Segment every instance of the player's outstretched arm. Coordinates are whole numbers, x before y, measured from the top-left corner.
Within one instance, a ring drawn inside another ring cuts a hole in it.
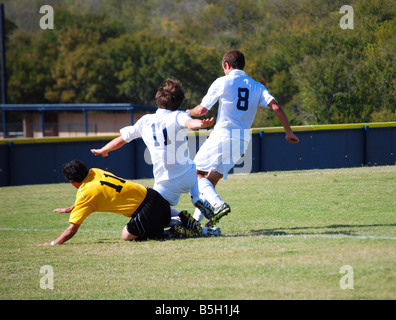
[[[199,117],[203,116],[207,114],[209,110],[208,109],[201,105],[197,105],[197,106],[191,109],[186,110],[187,113],[191,116]]]
[[[299,142],[299,138],[294,134],[290,126],[286,115],[282,107],[277,104],[275,100],[272,100],[269,104],[269,106],[275,113],[277,117],[283,126],[285,130],[286,134],[286,140],[290,143],[297,143]]]
[[[77,232],[80,226],[81,225],[70,223],[69,227],[55,240],[51,242],[47,242],[40,244],[37,245],[40,246],[46,246],[58,244],[62,244],[72,238]]]
[[[74,203],[72,206],[65,208],[57,208],[53,210],[53,212],[58,213],[70,213],[74,208]]]
[[[213,117],[209,119],[198,120],[200,119],[190,119],[186,121],[185,126],[186,127],[189,129],[193,130],[198,129],[202,129],[207,128],[213,125],[214,121],[214,117]]]
[[[120,148],[124,145],[126,144],[126,143],[122,136],[119,136],[108,143],[103,147],[100,149],[91,149],[91,151],[95,156],[100,155],[102,155],[102,157],[107,157],[109,152],[112,151],[116,150]]]

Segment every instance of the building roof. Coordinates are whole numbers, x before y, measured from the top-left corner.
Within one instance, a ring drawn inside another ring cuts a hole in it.
[[[157,108],[152,106],[145,106],[126,103],[91,103],[89,104],[0,104],[0,110],[3,111],[136,111],[150,111],[154,112]]]

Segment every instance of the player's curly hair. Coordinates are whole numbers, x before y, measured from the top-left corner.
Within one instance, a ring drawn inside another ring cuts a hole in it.
[[[155,97],[158,107],[164,109],[173,110],[171,111],[177,110],[183,105],[185,97],[184,89],[183,88],[181,82],[177,81],[178,80],[167,79],[164,84],[159,87]]]
[[[85,165],[82,161],[78,160],[73,160],[63,165],[62,170],[62,172],[65,178],[69,181],[77,182],[80,183],[85,179],[89,172],[88,168]]]

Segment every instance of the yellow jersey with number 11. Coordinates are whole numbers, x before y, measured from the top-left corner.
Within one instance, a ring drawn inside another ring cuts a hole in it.
[[[101,169],[94,168],[89,171],[87,176],[78,190],[74,208],[71,213],[69,223],[80,224],[93,212],[109,212],[121,214],[127,217],[131,217],[146,197],[147,191],[145,187],[114,175]]]

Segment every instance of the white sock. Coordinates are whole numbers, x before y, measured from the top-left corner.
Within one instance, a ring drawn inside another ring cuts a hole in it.
[[[190,195],[192,203],[195,205],[196,202],[200,199],[199,196],[198,180],[197,179],[193,186],[190,190]]]
[[[214,208],[218,208],[224,204],[224,202],[216,191],[212,183],[206,178],[201,178],[198,183],[199,187],[199,190],[201,194],[201,198],[205,198]]]
[[[171,219],[168,225],[164,227],[171,227],[175,225],[180,225],[182,224],[180,218],[178,217],[171,217]]]
[[[201,221],[204,217],[203,213],[197,208],[196,207],[193,215],[193,218],[198,221],[201,222]]]

